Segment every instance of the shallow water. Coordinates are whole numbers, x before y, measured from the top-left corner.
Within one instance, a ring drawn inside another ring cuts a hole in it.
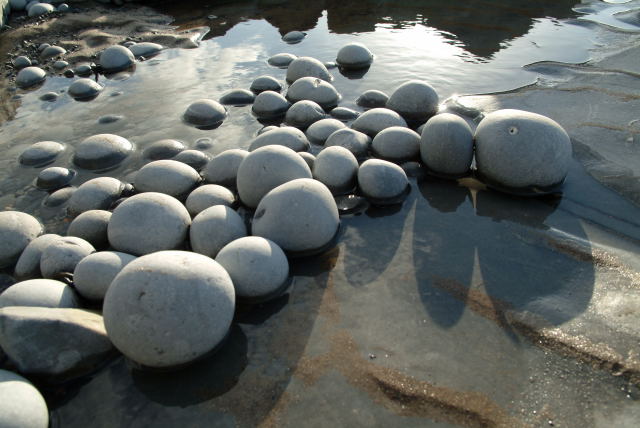
[[[219,353],[175,375],[139,373],[120,358],[85,382],[47,390],[54,426],[117,426],[252,426],[259,425],[316,426],[517,426],[521,425],[594,426],[624,426],[640,416],[638,387],[629,376],[615,376],[595,348],[602,342],[624,357],[632,357],[638,341],[634,328],[627,329],[601,315],[600,297],[637,292],[636,273],[640,226],[638,207],[589,176],[578,160],[574,160],[562,196],[528,200],[493,192],[471,178],[450,183],[422,177],[412,179],[410,192],[403,204],[385,208],[367,207],[343,217],[338,246],[322,256],[291,261],[295,284],[287,295],[262,306],[239,308],[230,337]],[[191,148],[199,137],[213,138],[212,155],[233,147],[245,148],[261,126],[250,113],[250,106],[229,108],[229,118],[216,130],[199,130],[183,123],[180,117],[190,102],[200,98],[218,99],[227,89],[248,88],[254,78],[267,73],[283,82],[285,71],[267,65],[267,58],[282,51],[332,61],[341,45],[354,40],[364,43],[375,55],[374,63],[364,76],[343,76],[336,67],[330,70],[344,106],[358,110],[354,99],[367,88],[391,93],[398,84],[411,79],[423,79],[434,86],[443,100],[456,96],[509,91],[549,79],[539,68],[523,66],[543,61],[579,64],[590,60],[595,49],[622,31],[638,31],[623,12],[640,8],[640,3],[552,1],[542,2],[496,0],[444,5],[440,1],[404,2],[380,1],[338,2],[250,1],[205,8],[198,2],[162,6],[184,30],[211,27],[198,49],[171,50],[139,64],[125,80],[99,78],[106,89],[92,102],[75,102],[64,93],[55,103],[38,100],[45,91],[64,91],[72,80],[53,76],[39,90],[19,91],[21,104],[14,119],[0,127],[0,205],[36,214],[46,223],[49,232],[64,233],[69,222],[63,210],[42,206],[46,193],[32,187],[39,169],[18,166],[17,156],[27,145],[40,140],[61,141],[72,147],[89,135],[112,132],[131,140],[140,150],[120,167],[104,174],[129,180],[144,162],[140,154],[146,145],[163,138],[181,139]],[[288,45],[279,39],[291,29],[309,32],[300,44]],[[111,113],[125,116],[119,121],[100,125],[97,118]],[[97,176],[80,170],[74,186]],[[70,166],[71,149],[53,165]],[[613,265],[597,258],[600,253],[616,255]]]

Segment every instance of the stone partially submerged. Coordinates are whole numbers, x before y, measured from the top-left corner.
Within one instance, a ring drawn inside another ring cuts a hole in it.
[[[309,57],[298,57],[291,62],[287,68],[286,79],[288,82],[292,83],[303,77],[315,77],[329,82],[334,80],[324,64],[315,58]]]
[[[126,139],[120,136],[112,134],[98,134],[86,138],[75,147],[75,151],[73,159],[73,163],[79,167],[89,170],[108,170],[116,167],[124,161],[132,152],[134,148],[133,144]]]
[[[219,102],[208,99],[200,99],[189,105],[183,116],[184,119],[187,123],[203,129],[212,129],[218,127],[224,121],[227,116],[227,111]]]
[[[297,152],[300,152],[309,150],[310,144],[305,134],[300,130],[294,127],[282,127],[260,134],[250,142],[249,150],[253,151],[259,148],[270,145],[280,145],[291,149]]]
[[[65,145],[52,141],[41,141],[33,144],[22,152],[19,157],[19,162],[24,165],[38,167],[44,166],[54,161],[65,149]]]
[[[360,43],[355,42],[342,46],[337,55],[336,61],[339,66],[345,69],[360,69],[369,67],[373,61],[373,55],[366,46]]]
[[[361,115],[352,123],[352,128],[368,135],[374,138],[376,134],[385,129],[394,126],[407,127],[407,123],[398,113],[387,108],[375,108],[365,112]]]

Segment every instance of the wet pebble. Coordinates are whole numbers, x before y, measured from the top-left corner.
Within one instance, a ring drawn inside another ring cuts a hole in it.
[[[0,294],[0,308],[11,306],[62,308],[76,308],[80,306],[76,293],[71,287],[60,281],[49,279],[33,279],[19,282],[11,286]]]
[[[325,184],[332,193],[337,195],[346,193],[350,191],[355,187],[358,168],[358,161],[351,151],[343,147],[337,146],[324,148],[316,157],[313,170],[313,175],[315,179]]]
[[[87,77],[93,74],[93,68],[92,64],[84,63],[82,64],[77,64],[73,71],[76,75],[83,77]]]
[[[137,191],[142,192],[154,192],[163,193],[181,199],[187,195],[200,181],[200,176],[196,170],[184,163],[173,160],[167,160],[165,159],[151,162],[142,167],[135,176],[134,185]]]
[[[430,173],[441,177],[456,178],[466,175],[469,171],[472,163],[474,150],[473,133],[466,121],[458,116],[448,113],[442,113],[434,116],[427,121],[422,132],[420,147],[421,158]]]
[[[45,234],[37,237],[29,243],[21,254],[15,266],[14,275],[18,280],[23,280],[37,278],[41,277],[40,264],[40,260],[44,249],[56,240],[60,238],[60,235],[54,234]]]
[[[52,45],[44,49],[40,54],[40,58],[45,60],[51,58],[58,56],[63,55],[67,52],[66,49],[63,48],[59,46]]]
[[[64,274],[72,273],[80,260],[92,253],[95,252],[95,248],[88,242],[81,238],[66,236],[55,240],[42,251],[40,262],[41,275],[45,278],[55,279]]]
[[[115,250],[135,255],[141,255],[163,250],[175,249],[182,246],[187,236],[188,229],[191,223],[191,218],[185,206],[176,199],[166,194],[152,192],[148,192],[132,196],[121,203],[114,210],[108,226],[108,236],[110,244]]]
[[[314,77],[330,82],[333,78],[323,63],[316,59],[311,57],[298,57],[289,64],[286,75],[286,80],[291,83],[303,77]]]
[[[373,61],[373,55],[365,45],[355,42],[354,43],[350,43],[342,47],[338,52],[336,61],[340,67],[347,69],[360,69],[369,67]]]
[[[29,66],[24,68],[19,71],[16,77],[16,83],[18,87],[23,88],[28,88],[36,85],[44,81],[46,77],[45,71],[38,67],[33,66]]]
[[[42,52],[43,51],[47,48],[51,46],[49,43],[43,43],[38,46],[38,52]],[[31,2],[27,5],[27,9],[29,9],[33,4],[37,4],[39,2]]]
[[[434,88],[426,82],[414,80],[405,83],[401,85],[393,92],[388,101],[386,107],[396,112],[408,120],[412,121],[423,122],[433,115],[437,113],[439,105],[439,98]]]
[[[59,60],[54,63],[53,66],[54,69],[59,71],[65,68],[69,65],[69,63],[65,61]]]
[[[59,94],[55,92],[47,92],[43,94],[38,98],[42,101],[51,102],[57,101],[58,97],[59,99]]]
[[[274,242],[260,237],[251,236],[234,240],[221,249],[215,259],[229,274],[232,280],[237,297],[253,302],[261,302],[278,296],[283,289],[288,284],[289,270],[289,264],[286,256],[282,249]]]
[[[99,62],[105,72],[112,73],[127,69],[135,63],[135,59],[133,53],[126,47],[119,45],[115,45],[107,48],[100,55]]]
[[[399,166],[390,162],[378,159],[369,159],[362,164],[358,170],[357,177],[359,187],[362,194],[372,202],[378,204],[395,203],[400,196],[405,192],[408,186],[408,179],[403,169]]]
[[[56,9],[59,12],[63,12],[61,13],[68,12],[70,8],[68,4],[64,3],[62,3],[58,5]]]
[[[289,44],[294,44],[299,43],[306,37],[307,33],[299,31],[291,31],[282,36],[282,41]]]
[[[377,90],[367,90],[359,96],[356,100],[356,104],[361,107],[366,108],[376,108],[385,107],[387,102],[389,98],[385,93]]]
[[[211,160],[211,156],[207,153],[197,150],[184,150],[172,158],[173,160],[184,163],[195,169],[196,171],[200,171]]]
[[[279,185],[298,178],[312,178],[311,171],[305,161],[295,152],[287,147],[276,145],[270,145],[258,149],[248,154],[239,166],[237,174],[237,188],[241,202],[251,208],[255,208],[263,197],[268,192]]]
[[[252,111],[258,118],[265,119],[277,118],[285,114],[289,108],[291,104],[287,101],[285,97],[278,93],[273,91],[264,91],[257,95],[252,106]]]
[[[325,147],[340,146],[350,151],[356,158],[361,159],[367,155],[371,141],[371,138],[365,134],[356,130],[348,128],[342,128],[344,129],[339,129],[330,135],[325,142]]]
[[[239,106],[251,104],[255,101],[255,97],[254,93],[249,90],[243,89],[233,89],[223,94],[219,100],[220,103],[224,105],[230,105]]]
[[[41,189],[46,190],[52,190],[64,187],[70,184],[76,175],[76,171],[61,167],[49,167],[40,171],[36,180],[36,186]]]
[[[279,92],[282,90],[282,86],[280,82],[275,78],[271,76],[260,76],[254,80],[250,86],[250,90],[256,94],[266,91],[270,91]]]
[[[360,116],[360,113],[354,110],[344,107],[337,107],[332,109],[330,113],[331,116],[341,121],[348,121],[356,119]]]
[[[326,117],[326,114],[320,105],[312,101],[307,100],[303,100],[295,103],[288,109],[285,115],[285,122],[290,125],[302,129],[306,129],[312,124]]]
[[[365,112],[356,119],[352,124],[352,128],[373,137],[382,130],[393,126],[407,127],[407,123],[398,113],[387,108],[375,108]]]
[[[297,58],[297,56],[289,53],[280,53],[270,57],[268,60],[268,63],[273,66],[278,67],[285,68],[289,66],[291,62]]]
[[[291,102],[295,102],[303,100],[309,100],[315,102],[323,108],[329,109],[336,106],[340,100],[340,96],[334,86],[330,83],[318,78],[312,77],[303,77],[292,83],[287,92],[287,99]]]
[[[112,281],[125,266],[137,258],[132,255],[120,252],[112,251],[103,251],[91,254],[80,261],[77,265],[74,271],[74,287],[81,296],[92,301],[101,301],[103,300]]]
[[[13,266],[18,260],[22,252],[32,240],[39,236],[44,232],[44,228],[40,222],[34,217],[26,213],[15,211],[4,211],[0,213],[0,269]]]
[[[110,340],[127,357],[143,366],[160,368],[184,365],[212,351],[227,335],[235,310],[235,293],[231,279],[225,270],[218,263],[203,255],[181,251],[163,251],[136,259],[123,268],[110,285],[104,301],[104,322]],[[175,308],[190,308],[176,312]]]
[[[103,89],[103,87],[95,81],[91,79],[87,78],[80,78],[72,83],[69,87],[68,90],[69,95],[76,100],[89,100],[93,99],[98,96]]]
[[[227,111],[221,104],[216,101],[208,99],[200,99],[189,105],[183,116],[184,120],[188,123],[197,127],[210,128],[219,126],[225,119],[227,115]]]
[[[192,216],[196,216],[201,212],[210,207],[217,205],[222,205],[231,207],[235,202],[235,196],[228,188],[214,184],[208,184],[199,187],[192,191],[187,198],[185,204],[187,209]]]
[[[202,138],[200,138],[194,142],[194,148],[200,150],[207,150],[211,149],[214,145],[214,140],[210,138],[206,137]]]
[[[148,58],[152,56],[157,55],[163,48],[163,46],[159,44],[150,42],[140,42],[128,47],[129,49],[136,58],[143,57]]]
[[[203,177],[206,183],[217,184],[226,187],[236,188],[236,179],[239,166],[249,153],[248,151],[240,149],[229,149],[213,157],[207,164],[203,170]]]
[[[316,180],[305,178],[287,182],[271,190],[260,202],[256,210],[252,223],[252,234],[271,240],[281,247],[284,251],[289,252],[293,255],[309,255],[323,251],[333,240],[338,230],[340,221],[336,204],[331,193],[325,185]]]
[[[66,203],[77,189],[78,188],[72,187],[65,187],[54,192],[47,196],[43,202],[43,205],[51,208],[60,206]]]
[[[41,393],[25,378],[15,373],[0,369],[0,426],[9,427],[48,428],[49,424],[49,413],[47,405]]]
[[[193,219],[190,231],[190,239],[191,247],[194,252],[215,258],[218,253],[224,246],[233,241],[247,235],[245,223],[238,213],[226,205],[216,205],[207,208],[202,211]]]
[[[122,193],[125,189],[125,184],[121,181],[115,178],[109,177],[99,177],[90,180],[79,186],[69,199],[69,211],[71,215],[78,215],[86,211],[93,210],[108,210],[113,203],[121,197]]]
[[[186,149],[185,145],[180,141],[173,139],[162,139],[152,143],[145,148],[142,154],[144,158],[155,161],[155,160],[170,159],[174,157]]]
[[[309,126],[305,132],[306,135],[310,142],[321,145],[325,143],[326,139],[334,132],[347,126],[344,123],[336,119],[327,118],[318,121]]]
[[[38,3],[28,8],[28,16],[31,17],[40,16],[54,11],[56,9],[51,4],[43,3]]]
[[[89,210],[82,213],[71,222],[67,231],[67,236],[73,236],[84,239],[96,248],[105,248],[108,244],[107,227],[112,214],[111,212],[104,210]]]
[[[395,162],[401,162],[416,159],[420,153],[420,135],[408,128],[402,127],[389,127],[379,132],[373,139],[371,146],[373,153],[378,157]]]
[[[40,167],[53,162],[57,157],[60,154],[65,151],[65,146],[60,143],[52,141],[42,141],[33,144],[19,155],[19,161],[22,165]]]
[[[268,132],[262,133],[252,140],[249,147],[249,151],[253,151],[261,147],[272,145],[279,145],[287,147],[297,152],[306,151],[309,149],[310,145],[306,135],[299,129],[292,127],[277,127],[277,128]]]
[[[105,115],[98,118],[98,123],[101,124],[108,124],[116,122],[121,120],[125,117],[122,115],[108,114],[110,115]]]
[[[111,134],[97,134],[84,139],[81,143],[76,146],[73,158],[73,163],[79,167],[89,170],[104,170],[116,167],[126,159],[132,152],[134,148],[133,144],[126,139],[117,135]]]
[[[12,60],[12,62],[15,68],[19,70],[32,65],[31,61],[28,57],[24,56],[18,56]]]

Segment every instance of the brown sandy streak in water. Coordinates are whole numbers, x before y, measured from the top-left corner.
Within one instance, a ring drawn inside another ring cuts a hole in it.
[[[433,282],[436,287],[451,294],[455,298],[465,302],[473,312],[487,319],[495,322],[503,328],[507,327],[511,328],[524,337],[532,344],[541,348],[546,349],[590,365],[595,368],[605,370],[616,376],[624,376],[636,384],[640,384],[640,362],[632,358],[626,359],[605,344],[597,344],[582,336],[574,336],[567,334],[556,328],[535,327],[535,325],[549,324],[539,317],[531,315],[526,318],[517,314],[509,304],[498,300],[493,300],[485,293],[476,289],[469,289],[459,282],[451,279],[435,277]]]

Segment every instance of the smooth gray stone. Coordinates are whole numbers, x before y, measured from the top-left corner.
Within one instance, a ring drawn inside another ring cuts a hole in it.
[[[74,73],[82,77],[86,77],[90,76],[93,72],[93,69],[92,64],[85,63],[83,64],[78,64],[74,69]]]
[[[373,139],[371,146],[372,150],[376,156],[394,162],[402,162],[417,159],[420,153],[420,135],[408,128],[402,127],[389,127],[379,132]]]
[[[456,178],[467,174],[472,164],[474,149],[473,132],[465,120],[455,114],[443,113],[434,116],[425,123],[421,136],[420,149],[421,159],[431,173],[445,177]]]
[[[274,55],[267,60],[269,64],[276,67],[285,68],[289,66],[291,62],[297,58],[297,56],[293,54],[287,53],[281,53]]]
[[[365,134],[356,130],[348,128],[342,128],[344,129],[339,129],[330,135],[325,142],[325,147],[339,146],[345,148],[353,153],[356,158],[361,158],[366,157],[371,142],[371,138]]]
[[[28,16],[31,17],[40,16],[54,11],[56,9],[51,4],[43,3],[38,3],[28,8]]]
[[[28,57],[20,55],[22,56],[18,56],[12,60],[12,62],[15,68],[19,70],[32,65],[31,61]]]
[[[65,187],[54,192],[47,196],[43,202],[43,205],[49,207],[57,207],[62,205],[68,201],[78,188],[72,187]]]
[[[286,80],[291,83],[303,77],[315,77],[329,82],[333,80],[331,75],[323,63],[316,59],[311,57],[298,57],[290,63],[287,69]]]
[[[241,163],[249,153],[248,151],[240,149],[230,149],[222,152],[215,156],[208,162],[203,171],[203,177],[206,183],[214,184],[218,184],[225,187],[232,188],[236,188],[236,182],[238,169]]]
[[[299,43],[306,37],[307,33],[299,31],[291,31],[282,36],[282,41],[289,44],[294,44]]]
[[[68,90],[69,95],[76,100],[86,100],[94,98],[98,96],[103,89],[103,87],[95,81],[91,79],[87,78],[80,78],[72,83],[69,87]]]
[[[252,234],[271,240],[280,246],[283,250],[295,254],[306,255],[322,251],[330,244],[337,232],[340,223],[337,206],[331,193],[324,184],[312,179],[297,179],[283,184],[270,191],[261,201],[256,210],[252,224]]]
[[[40,58],[43,59],[47,59],[55,57],[61,55],[65,54],[67,51],[63,48],[59,46],[52,45],[43,50],[40,54]]]
[[[46,72],[38,67],[33,66],[29,66],[24,68],[19,71],[16,77],[16,83],[18,87],[23,88],[28,88],[36,85],[44,81],[46,77]]]
[[[271,125],[269,126],[265,126],[259,130],[258,131],[256,134],[256,136],[271,131],[281,128],[280,127],[275,125]]]
[[[347,126],[344,123],[336,119],[327,118],[318,121],[309,126],[305,132],[308,139],[313,143],[322,145],[332,133]]]
[[[265,91],[270,91],[279,92],[282,90],[282,86],[280,82],[274,77],[265,75],[257,77],[250,85],[250,90],[255,93],[258,94]]]
[[[119,45],[115,45],[107,48],[100,55],[99,62],[105,72],[112,73],[124,70],[130,68],[135,62],[134,54],[126,47]]]
[[[40,52],[44,51],[47,47],[52,46],[48,43],[43,43],[38,46],[38,51]],[[38,4],[40,2],[36,1],[32,1],[27,4],[27,10],[31,8],[34,4]]]
[[[338,52],[336,61],[340,67],[347,69],[360,69],[369,67],[373,61],[373,55],[366,46],[360,43],[354,42],[342,47]]]
[[[21,11],[26,9],[27,5],[27,0],[9,0],[9,5],[10,3],[11,10],[17,11]]]
[[[108,177],[99,177],[90,180],[82,184],[73,194],[69,200],[69,211],[71,215],[78,215],[86,211],[93,210],[108,210],[114,202],[121,197],[122,193],[125,189],[125,184],[116,178]]]
[[[219,100],[220,103],[224,105],[230,105],[239,106],[251,104],[255,101],[255,97],[254,93],[248,90],[244,89],[234,89],[224,93]]]
[[[76,171],[61,167],[49,167],[40,171],[36,180],[36,186],[41,189],[46,190],[53,190],[67,186],[73,179],[76,175]]]
[[[109,337],[116,347],[130,359],[144,366],[159,368],[184,365],[212,351],[227,334],[233,318],[235,307],[235,294],[232,281],[227,272],[218,263],[203,255],[180,251],[163,251],[141,257],[125,266],[112,282],[104,300],[103,311],[106,327]]]
[[[407,127],[407,123],[398,113],[387,108],[375,108],[365,112],[356,119],[352,124],[352,128],[373,137],[382,130],[393,126]]]
[[[257,95],[252,106],[252,111],[258,118],[265,119],[275,118],[284,115],[290,107],[291,105],[284,96],[276,92],[268,90]]]
[[[186,122],[197,127],[215,127],[220,125],[225,120],[227,113],[226,108],[216,101],[208,99],[200,99],[190,104],[184,114],[183,117]]]
[[[400,166],[384,160],[376,159],[369,159],[359,166],[357,175],[358,183],[360,189],[363,195],[375,202],[382,202],[396,198],[403,194],[406,190],[408,185],[408,179],[405,172]]]
[[[126,139],[117,135],[109,134],[98,134],[86,138],[79,144],[75,148],[75,153],[73,159],[73,163],[82,168],[89,170],[104,170],[116,167],[121,163],[131,154],[134,149],[133,144]]]
[[[163,193],[178,198],[185,196],[193,189],[197,186],[201,179],[197,171],[188,165],[179,161],[165,159],[151,162],[142,167],[137,173],[134,180],[134,185],[137,191],[142,192],[154,192]]]
[[[103,251],[91,254],[80,261],[74,271],[74,275],[73,279],[75,288],[80,295],[85,298],[94,301],[102,301],[111,283],[118,273],[129,263],[137,258],[132,255],[120,252],[112,251]]]
[[[108,244],[107,227],[112,214],[111,212],[103,210],[90,210],[82,213],[71,222],[67,231],[67,236],[73,236],[84,239],[96,248],[105,248]]]
[[[136,58],[143,57],[147,58],[158,54],[163,48],[163,46],[159,44],[150,42],[139,42],[141,43],[136,43],[128,48]]]
[[[29,166],[40,167],[53,162],[60,153],[64,152],[65,146],[60,143],[52,141],[41,141],[31,145],[20,154],[19,161],[21,164]]]
[[[15,266],[14,275],[18,280],[24,280],[42,277],[40,269],[40,262],[43,250],[52,243],[61,238],[61,236],[56,234],[44,234],[34,239],[29,243],[20,256]]]
[[[331,110],[330,115],[336,119],[343,121],[348,121],[356,119],[360,116],[360,113],[354,110],[344,107],[337,107]]]
[[[0,308],[12,306],[33,307],[64,308],[76,308],[81,307],[74,289],[62,282],[50,279],[29,279],[31,280],[22,281],[12,285],[0,294]]]
[[[313,175],[315,179],[325,184],[332,193],[337,195],[345,193],[353,189],[356,183],[356,176],[358,169],[358,161],[351,151],[343,147],[337,146],[331,146],[323,149],[316,157],[313,170]]]
[[[271,190],[282,184],[295,179],[312,177],[311,171],[305,161],[295,152],[287,147],[276,145],[270,145],[258,149],[247,155],[238,168],[237,177],[237,188],[241,202],[251,208],[255,208],[263,197]]]
[[[109,115],[105,115],[98,118],[98,123],[101,124],[108,124],[116,122],[125,118],[124,117],[123,115],[107,114]]]
[[[60,71],[67,67],[70,64],[66,61],[59,60],[54,63],[53,66],[54,69]]]
[[[340,100],[340,95],[332,84],[321,79],[313,77],[302,77],[293,82],[289,88],[286,97],[289,101],[294,103],[303,100],[309,100],[314,102],[323,108],[331,108],[336,106]]]
[[[186,200],[185,204],[187,209],[192,216],[196,216],[201,212],[210,207],[217,205],[223,205],[231,207],[235,202],[235,196],[230,190],[222,186],[214,184],[207,184],[197,188],[190,193]]]
[[[187,232],[191,222],[191,218],[186,208],[177,199],[162,193],[149,192],[132,196],[116,207],[109,222],[108,231],[109,242],[115,250],[135,255],[141,255],[163,250],[175,249],[182,246],[187,236]]]
[[[211,160],[211,155],[207,153],[197,150],[184,150],[173,157],[172,159],[176,161],[184,163],[198,171],[202,170],[207,163]]]
[[[388,101],[386,107],[398,113],[406,119],[414,121],[425,121],[431,116],[437,113],[439,105],[439,98],[435,90],[427,83],[422,81],[412,80],[401,85],[393,92]]]
[[[191,247],[193,251],[210,257],[215,258],[220,249],[229,243],[236,239],[246,236],[247,232],[245,224],[239,214],[229,207],[224,205],[217,205],[206,208],[202,211],[193,219],[190,231],[190,239]]]
[[[42,101],[52,102],[56,101],[59,97],[59,94],[55,92],[47,92],[43,94],[38,98]]]
[[[326,114],[322,108],[315,102],[307,100],[303,100],[295,103],[287,110],[285,117],[285,122],[290,125],[301,129],[305,129],[315,122],[316,122],[326,117]]]
[[[58,5],[56,9],[59,12],[63,12],[61,13],[68,12],[70,8],[68,4],[64,3],[62,3]]]
[[[308,152],[298,152],[298,153],[303,159],[307,164],[312,171],[313,171],[313,169],[316,157],[312,154]]]
[[[572,155],[572,145],[566,132],[558,123],[547,117],[537,114],[519,110],[504,109],[487,114],[478,126],[475,133],[476,149],[476,166],[481,175],[495,184],[515,189],[535,187],[543,188],[560,184],[567,175]]]
[[[88,242],[81,238],[70,236],[62,237],[52,242],[43,249],[40,261],[40,270],[43,278],[57,279],[61,274],[72,273],[80,260],[92,253],[95,252],[95,248]]]
[[[185,145],[180,141],[172,139],[161,139],[163,140],[156,141],[146,147],[143,152],[143,157],[150,160],[170,159],[174,157],[184,150],[185,150]]]
[[[366,108],[381,108],[385,107],[387,102],[389,98],[388,95],[383,92],[376,90],[367,90],[359,96],[356,100],[356,104],[361,107]]]
[[[259,148],[270,145],[279,145],[287,147],[297,152],[300,152],[309,150],[310,144],[305,134],[299,129],[292,127],[280,127],[268,132],[260,134],[251,141],[249,148],[251,152]]]
[[[22,373],[42,376],[52,381],[64,381],[92,372],[114,353],[114,349],[105,332],[102,317],[94,312],[73,308],[12,307],[0,308],[0,345]]]
[[[40,222],[34,217],[28,214],[16,211],[4,211],[0,213],[0,269],[11,267],[17,262],[21,254],[29,243],[44,232],[44,228]]]
[[[220,250],[215,259],[228,273],[232,280],[237,297],[257,301],[263,301],[270,298],[277,297],[277,293],[287,281],[289,274],[289,266],[287,258],[282,249],[274,242],[264,238],[252,236],[237,239],[229,243]]]
[[[214,145],[214,140],[210,138],[206,137],[205,137],[197,139],[194,144],[194,148],[200,150],[206,150],[211,149]]]
[[[46,403],[40,392],[25,378],[15,373],[0,369],[0,426],[7,428],[49,428],[49,411]]]

